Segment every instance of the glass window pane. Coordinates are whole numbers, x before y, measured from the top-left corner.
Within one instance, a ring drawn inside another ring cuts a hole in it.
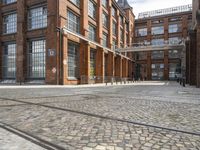
[[[14,43],[6,43],[4,44],[3,45],[3,59],[2,64],[3,74],[3,78],[6,79],[14,79],[16,75],[16,44]]]
[[[29,42],[28,57],[28,78],[40,78],[44,79],[45,78],[46,64],[46,40],[34,40]]]

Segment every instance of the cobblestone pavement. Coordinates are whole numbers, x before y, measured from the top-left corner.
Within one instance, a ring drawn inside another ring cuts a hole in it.
[[[183,88],[176,83],[172,82],[145,82],[143,83],[136,83],[133,85],[128,85],[101,87],[67,88],[59,88],[19,89],[0,89],[0,122],[5,123],[13,127],[21,130],[39,138],[69,150],[132,150],[139,149],[143,150],[150,149],[158,149],[187,150],[200,150],[200,89],[189,87]],[[147,124],[142,126],[140,123]]]
[[[46,150],[42,148],[22,138],[5,130],[0,128],[0,150],[19,150],[17,149],[22,150]]]

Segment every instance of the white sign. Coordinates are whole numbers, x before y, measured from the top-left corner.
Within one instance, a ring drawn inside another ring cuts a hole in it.
[[[52,70],[53,73],[55,74],[57,70],[56,70],[55,66]]]

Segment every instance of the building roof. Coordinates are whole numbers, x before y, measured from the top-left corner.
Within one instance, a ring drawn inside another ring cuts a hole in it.
[[[132,8],[129,4],[127,0],[118,0],[117,2],[119,6],[123,9]]]
[[[192,4],[187,4],[189,5],[186,5],[174,7],[163,9],[156,10],[150,11],[139,13],[138,18],[139,19],[147,18],[152,17],[164,15],[166,15],[178,13],[190,11],[192,11]]]

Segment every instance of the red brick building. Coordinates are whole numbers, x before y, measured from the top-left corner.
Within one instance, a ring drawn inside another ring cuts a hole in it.
[[[120,53],[115,50],[115,46],[119,47],[123,47],[133,42],[134,24],[135,17],[130,6],[126,0],[119,0],[118,3],[114,0],[27,0],[3,0],[0,4],[0,77],[1,82],[9,81],[18,82],[30,82],[41,81],[47,84],[73,84],[97,82],[103,82],[107,79],[112,77],[123,78],[127,78],[132,76],[132,69],[133,62],[131,53]]]
[[[189,83],[191,85],[195,85],[198,87],[200,87],[200,4],[199,0],[193,0],[193,4],[192,19],[192,27],[189,32],[189,40],[187,43],[187,58],[186,75],[187,83]]]
[[[134,43],[137,43],[139,45],[146,45],[161,46],[167,43],[169,45],[176,45],[181,41],[185,41],[188,36],[188,30],[190,29],[192,21],[192,5],[186,5],[184,6],[180,6],[171,8],[163,9],[147,12],[140,13],[138,18],[135,22],[135,36]],[[182,51],[175,47],[174,49],[169,49],[161,50],[153,51],[155,50],[149,51],[135,52],[136,66],[136,75],[143,79],[152,80],[174,80],[176,76],[180,76],[182,68],[182,64],[181,59]]]

